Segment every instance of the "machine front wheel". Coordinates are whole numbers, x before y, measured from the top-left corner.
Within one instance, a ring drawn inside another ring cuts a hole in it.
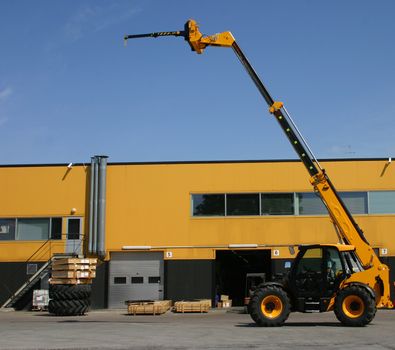
[[[375,300],[366,289],[360,286],[350,286],[340,291],[336,298],[334,311],[336,316],[341,323],[346,326],[350,326],[359,327],[364,326],[371,322],[375,315],[376,311],[376,307]]]
[[[257,289],[251,298],[249,306],[249,311],[250,315],[257,325],[263,327],[267,327],[282,326],[289,316],[290,310],[290,300],[287,293],[282,288],[272,285],[270,285]]]

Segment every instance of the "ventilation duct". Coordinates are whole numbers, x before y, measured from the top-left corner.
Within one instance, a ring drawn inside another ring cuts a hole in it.
[[[105,258],[105,224],[106,202],[106,184],[107,156],[95,156],[91,158],[90,179],[90,192],[89,215],[89,253],[97,256],[101,258]]]

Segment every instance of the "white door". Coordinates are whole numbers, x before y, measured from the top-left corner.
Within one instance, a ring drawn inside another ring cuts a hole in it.
[[[109,276],[109,308],[124,308],[126,300],[163,300],[163,252],[130,252],[126,253],[122,252],[111,253]]]
[[[82,234],[82,218],[78,217],[71,217],[66,219],[67,221],[66,228],[67,232],[66,237],[66,242],[65,253],[75,254],[79,255],[82,254],[82,243],[83,239]]]

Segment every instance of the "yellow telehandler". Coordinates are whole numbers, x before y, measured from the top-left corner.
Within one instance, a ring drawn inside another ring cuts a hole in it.
[[[281,326],[292,311],[305,312],[320,312],[333,311],[341,323],[347,326],[364,326],[371,322],[375,315],[377,308],[393,308],[390,298],[389,268],[382,264],[342,200],[328,176],[317,160],[282,103],[274,100],[264,85],[229,31],[203,37],[196,22],[191,19],[186,22],[183,31],[161,32],[124,36],[125,41],[134,38],[170,36],[183,36],[195,53],[202,54],[208,46],[231,47],[250,76],[269,107],[269,111],[277,121],[309,173],[311,185],[326,207],[337,232],[340,244],[324,244],[304,245],[300,247],[289,274],[280,282],[265,282],[257,288],[251,298],[248,309],[253,320],[260,326]]]

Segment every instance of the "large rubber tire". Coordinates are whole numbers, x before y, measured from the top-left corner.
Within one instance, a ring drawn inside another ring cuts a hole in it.
[[[90,298],[91,294],[91,284],[83,284],[81,285],[49,285],[49,298],[56,300],[67,300],[86,299]]]
[[[58,316],[70,316],[83,315],[89,311],[90,305],[90,299],[79,299],[77,300],[50,300],[49,302],[48,309],[49,313],[54,314]]]
[[[280,286],[268,285],[270,286],[265,286],[256,290],[251,298],[248,308],[251,318],[255,321],[258,326],[265,327],[269,327],[282,326],[290,314],[291,306],[290,300],[288,295]]]
[[[344,326],[360,327],[365,326],[371,322],[375,316],[377,310],[375,300],[371,294],[367,289],[361,286],[353,285],[354,286],[347,287],[339,292],[336,298],[335,303],[334,311],[337,318]]]

